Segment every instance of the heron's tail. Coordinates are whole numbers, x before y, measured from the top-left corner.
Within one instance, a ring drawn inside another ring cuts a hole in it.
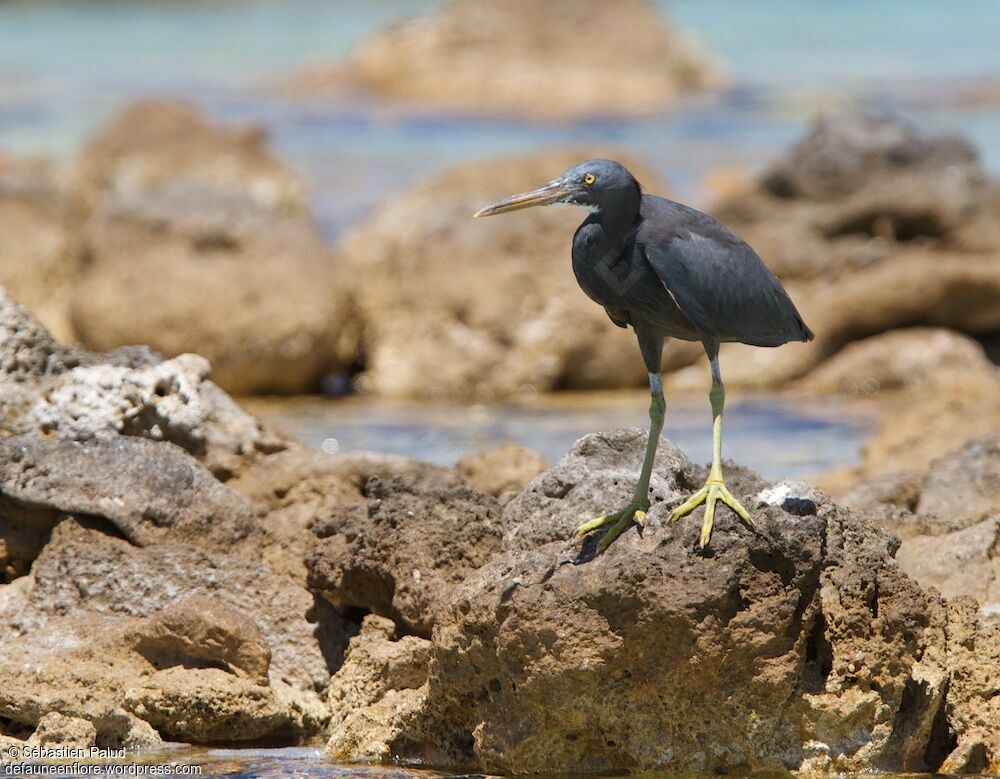
[[[806,325],[800,315],[797,312],[795,318],[799,334],[799,340],[806,342],[812,341],[815,337],[815,335],[811,329]]]

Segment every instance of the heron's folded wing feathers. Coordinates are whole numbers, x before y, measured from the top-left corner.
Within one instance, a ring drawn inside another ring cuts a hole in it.
[[[701,214],[706,223],[701,230],[687,226],[677,227],[668,235],[657,236],[658,240],[645,242],[642,247],[645,257],[677,304],[704,336],[762,346],[774,346],[793,340],[809,340],[812,336],[780,283],[749,245],[708,217]]]

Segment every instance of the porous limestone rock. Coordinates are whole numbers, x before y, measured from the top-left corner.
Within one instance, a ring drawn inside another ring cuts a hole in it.
[[[16,520],[51,524],[60,514],[75,513],[106,518],[131,542],[142,545],[171,541],[184,541],[215,550],[230,550],[258,541],[263,535],[252,504],[217,481],[205,468],[175,445],[126,436],[81,442],[26,434],[0,439],[0,495],[10,507],[3,513]]]
[[[29,310],[13,301],[0,287],[0,431],[7,433],[38,432],[81,441],[118,435],[138,436],[175,443],[200,459],[215,475],[230,476],[258,453],[276,452],[290,442],[266,429],[207,378],[211,369],[202,356],[187,354],[165,361],[145,348],[129,348],[102,355],[59,344]]]
[[[1000,432],[970,441],[960,449],[938,458],[931,463],[920,490],[920,497],[916,509],[921,512],[958,516],[970,524],[991,515],[1000,513]]]
[[[73,307],[73,324],[83,344],[103,351],[128,343],[144,343],[169,356],[197,350],[213,364],[215,381],[232,393],[315,391],[325,373],[344,368],[357,355],[353,313],[339,264],[307,215],[276,213],[249,201],[181,181],[151,191],[112,193],[87,223],[86,238],[91,261],[81,279]]]
[[[426,694],[427,669],[431,653],[431,641],[415,636],[396,637],[393,621],[370,614],[363,620],[359,634],[352,638],[343,665],[331,681],[331,703],[330,736],[326,753],[333,759],[390,762],[395,756],[395,739],[413,725],[413,718],[418,717]]]
[[[82,267],[79,232],[72,229],[65,196],[58,186],[50,166],[39,162],[6,159],[0,153],[0,284],[8,289],[21,302],[32,307],[42,321],[62,339],[72,338],[69,312],[74,280]]]
[[[404,632],[429,636],[444,605],[458,584],[499,550],[502,531],[497,500],[476,490],[452,471],[428,467],[421,473],[368,478],[362,490],[362,498],[335,509],[312,525],[318,541],[307,560],[310,587],[320,592],[337,606],[359,607],[394,620]]]
[[[204,629],[200,627],[215,611],[233,610],[253,620],[270,650],[269,664],[264,664],[261,651],[230,653],[233,667],[249,677],[266,679],[268,667],[273,684],[294,687],[305,701],[326,688],[331,669],[340,666],[349,628],[330,606],[285,575],[279,574],[260,561],[168,540],[142,549],[74,519],[63,520],[53,531],[52,538],[34,564],[29,589],[22,605],[9,622],[16,633],[35,634],[61,615],[75,615],[83,621],[102,615],[149,617],[166,610],[157,624],[175,635],[187,631],[184,647],[198,634],[207,639],[198,643],[200,651],[213,651],[216,644],[224,649],[237,644],[231,638],[207,640],[211,630],[237,636],[247,631],[232,629],[224,619]],[[175,619],[170,607],[185,599],[184,613]],[[254,636],[238,642],[239,646],[260,646]],[[207,608],[203,598],[209,598],[221,608]]]
[[[910,391],[936,391],[944,388],[961,392],[962,385],[974,382],[994,382],[1000,372],[987,358],[981,345],[971,338],[949,330],[932,328],[903,328],[887,332],[847,344],[843,349],[808,374],[797,387],[804,392],[838,392],[846,394],[872,396],[884,391],[904,389]]]
[[[948,698],[947,717],[953,749],[940,768],[940,773],[993,774],[1000,771],[1000,730],[996,725],[1000,720],[1000,697],[997,693],[1000,674],[1000,624],[985,629],[979,624],[976,601],[966,597],[954,600],[949,605],[947,665],[951,673]]]
[[[97,730],[90,721],[76,717],[65,716],[56,711],[52,711],[41,718],[34,732],[27,742],[33,745],[57,747],[62,746],[69,746],[81,748],[90,747],[96,745]]]
[[[326,718],[323,709],[302,697],[290,699],[244,675],[225,669],[230,658],[224,654],[198,659],[173,654],[177,641],[164,654],[150,637],[161,629],[153,618],[70,615],[53,619],[40,629],[19,637],[5,637],[0,654],[0,717],[32,727],[54,712],[93,723],[98,743],[110,746],[133,746],[159,742],[160,735],[171,740],[210,741],[235,741],[279,737],[300,737],[319,730]]]
[[[934,535],[914,535],[903,540],[897,555],[900,567],[923,587],[935,587],[946,599],[969,595],[978,601],[984,618],[1000,622],[1000,508],[995,516],[964,528]]]
[[[961,138],[927,133],[899,117],[850,110],[818,116],[804,138],[773,162],[749,191],[737,192],[712,208],[711,213],[749,242],[785,284],[817,340],[770,350],[723,345],[720,357],[727,385],[760,388],[781,386],[808,373],[850,343],[898,328],[924,327],[945,328],[976,337],[1000,330],[1000,309],[994,303],[1000,293],[1000,234],[983,226],[997,222],[1000,202],[970,143]],[[929,352],[920,359],[907,350],[882,367],[877,363],[888,347],[903,345],[898,341],[874,341],[847,353],[816,381],[829,384],[831,371],[848,368],[896,383],[907,383],[895,367],[903,356],[925,366],[929,358],[942,360],[941,368],[963,370],[955,362],[973,360],[968,344],[954,355],[942,357],[940,346],[928,341]]]
[[[378,733],[376,754],[497,772],[647,770],[714,771],[795,769],[823,764],[835,771],[937,769],[953,746],[942,730],[949,692],[945,603],[907,578],[891,558],[899,543],[863,515],[838,506],[820,492],[809,494],[815,510],[788,513],[776,499],[755,501],[753,497],[780,489],[735,466],[727,469],[727,484],[739,500],[754,507],[754,529],[720,508],[711,545],[702,553],[697,542],[702,510],[674,524],[665,524],[665,513],[705,476],[666,444],[652,492],[658,498],[644,529],[628,531],[603,555],[595,556],[596,538],[572,538],[578,518],[627,502],[635,473],[623,465],[641,460],[645,434],[635,430],[588,436],[505,509],[506,548],[466,578],[435,622],[427,680],[413,679],[419,712],[399,718],[388,736]],[[331,741],[330,754],[345,755],[365,741],[356,734]],[[342,723],[338,733],[351,733],[360,721]],[[373,704],[363,704],[356,716],[369,718]]]
[[[872,477],[848,492],[842,499],[844,503],[878,516],[880,523],[900,537],[902,542],[896,557],[902,569],[924,587],[936,587],[947,599],[970,595],[978,600],[983,618],[990,621],[1000,618],[1000,433],[976,439],[956,450],[935,459],[924,468],[925,473],[911,471]]]

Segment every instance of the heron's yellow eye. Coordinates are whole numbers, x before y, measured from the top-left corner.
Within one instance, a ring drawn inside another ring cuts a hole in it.
[[[586,185],[592,185],[596,181],[596,177],[593,173],[589,173],[584,176],[583,180]]]

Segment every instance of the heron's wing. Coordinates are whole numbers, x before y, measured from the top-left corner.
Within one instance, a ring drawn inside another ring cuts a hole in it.
[[[703,214],[692,212],[700,218],[682,226],[674,225],[670,231],[643,242],[644,256],[678,306],[704,336],[762,346],[774,346],[793,340],[809,340],[812,336],[780,283],[751,247],[721,225]]]

